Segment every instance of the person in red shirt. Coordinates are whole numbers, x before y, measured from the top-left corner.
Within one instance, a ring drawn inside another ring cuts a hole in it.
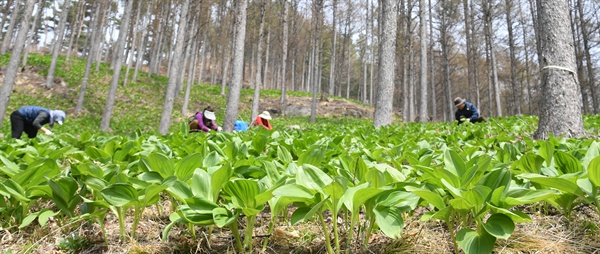
[[[259,115],[258,115],[252,125],[253,126],[261,126],[267,129],[268,130],[272,130],[272,125],[271,127],[270,120],[272,119],[269,112],[268,111],[264,111]]]

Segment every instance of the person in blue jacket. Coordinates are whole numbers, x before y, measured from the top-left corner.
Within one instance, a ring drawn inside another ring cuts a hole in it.
[[[464,121],[468,121],[472,123],[485,122],[485,120],[482,116],[481,118],[477,108],[471,103],[462,98],[458,97],[454,99],[454,104],[457,109],[455,113],[455,118],[459,125]]]
[[[42,126],[48,123],[52,128],[56,122],[61,126],[66,118],[65,112],[60,110],[51,110],[38,106],[23,106],[17,110],[13,111],[10,116],[12,135],[13,138],[19,139],[24,131],[27,134],[29,138],[34,138],[40,130],[47,135],[51,135],[52,131]]]

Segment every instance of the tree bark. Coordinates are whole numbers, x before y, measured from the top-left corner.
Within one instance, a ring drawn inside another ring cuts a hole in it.
[[[64,31],[66,26],[67,20],[67,16],[70,6],[70,1],[65,1],[62,7],[62,13],[61,11],[60,21],[57,34],[55,34],[54,39],[52,50],[52,59],[49,68],[45,84],[45,88],[52,88],[54,84],[54,72],[55,72],[59,54],[61,50],[64,35]]]
[[[234,45],[233,50],[234,50],[232,74],[232,83],[228,93],[228,97],[225,116],[225,120],[223,125],[223,129],[225,132],[229,132],[233,131],[234,124],[238,116],[240,94],[243,72],[243,67],[244,47],[246,28],[246,23],[247,1],[243,0],[241,1],[236,1],[237,13],[235,17],[235,25],[236,35],[234,39]]]
[[[547,139],[550,134],[558,137],[562,135],[566,137],[573,138],[585,136],[581,111],[581,103],[577,78],[575,70],[576,69],[572,35],[570,28],[569,8],[567,0],[544,0],[539,3],[538,7],[540,11],[539,19],[542,54],[542,77],[541,88],[542,98],[540,106],[540,113],[537,132],[533,136],[537,139]]]
[[[0,128],[2,127],[3,119],[6,114],[7,107],[10,101],[10,97],[19,67],[19,63],[23,49],[24,42],[28,35],[33,8],[35,4],[35,0],[26,0],[20,26],[18,32],[9,62],[6,68],[2,87],[0,87]]]
[[[96,55],[99,49],[99,45],[98,40],[99,36],[98,32],[100,29],[99,24],[100,16],[104,1],[100,1],[95,4],[96,9],[92,18],[92,23],[90,29],[92,32],[91,39],[89,47],[89,52],[87,58],[86,67],[84,75],[82,81],[76,106],[75,111],[76,115],[82,111],[84,102],[85,94],[87,87],[92,65]]]
[[[428,122],[428,83],[427,85],[428,77],[428,71],[427,64],[428,60],[427,53],[427,25],[426,8],[425,0],[420,0],[419,5],[420,27],[420,49],[421,53],[420,60],[420,92],[419,115],[419,122]]]
[[[259,25],[258,40],[256,63],[256,67],[254,91],[253,100],[251,110],[250,122],[254,120],[258,116],[260,97],[260,93],[262,78],[262,61],[263,49],[264,31],[265,7],[265,0],[261,0],[259,3],[260,12],[259,13],[260,21]]]
[[[288,36],[289,38],[288,29],[288,21],[289,5],[287,0],[283,0],[283,29],[282,54],[281,86],[281,112],[285,111],[286,104],[287,80],[287,72],[286,67],[287,69],[288,53]]]
[[[329,87],[328,92],[331,96],[335,94],[335,76],[336,54],[337,32],[336,28],[337,16],[336,18],[337,12],[337,0],[333,0],[332,3],[333,7],[332,22],[332,29],[333,33],[332,34],[333,39],[332,43],[330,68],[329,83]]]
[[[102,117],[100,126],[100,130],[105,131],[109,131],[110,126],[110,122],[115,101],[117,88],[119,83],[119,79],[122,65],[123,63],[122,59],[124,54],[124,48],[127,41],[127,35],[129,31],[128,27],[129,27],[131,18],[130,18],[133,7],[134,0],[128,0],[124,13],[122,25],[117,42],[114,54],[115,60],[114,62],[115,64],[109,92]]]
[[[392,123],[393,117],[393,101],[395,72],[395,55],[397,27],[397,6],[394,0],[383,0],[381,8],[382,10],[382,33],[379,50],[379,63],[377,91],[374,118],[374,126],[377,127],[388,125]]]

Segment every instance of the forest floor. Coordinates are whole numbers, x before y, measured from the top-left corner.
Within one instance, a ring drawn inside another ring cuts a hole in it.
[[[170,223],[168,213],[170,205],[169,200],[159,202],[162,212],[158,211],[156,205],[145,210],[134,237],[120,241],[118,219],[110,212],[105,219],[106,239],[103,238],[99,224],[91,221],[79,220],[74,222],[62,221],[58,218],[51,220],[44,228],[40,228],[35,222],[19,231],[4,229],[0,231],[0,253],[65,253],[236,253],[235,242],[229,229],[212,228],[212,234],[209,227],[194,227],[194,236],[186,225],[177,225],[171,229],[166,240],[161,239],[162,230]],[[493,253],[600,253],[600,243],[597,239],[600,234],[598,214],[587,206],[580,206],[575,208],[571,221],[550,208],[549,214],[531,213],[533,222],[517,224],[515,231],[509,239],[497,239]],[[418,213],[405,217],[405,226],[402,236],[397,239],[388,238],[381,233],[372,234],[368,238],[368,247],[364,250],[359,243],[353,241],[349,253],[455,253],[449,232],[443,223],[435,221],[422,222]],[[293,226],[278,220],[272,235],[267,233],[271,215],[265,211],[258,215],[254,232],[254,253],[326,253],[325,238],[321,228],[315,221]],[[347,248],[345,235],[349,231],[343,226],[342,219],[338,217],[340,228],[340,250],[344,252]],[[126,218],[126,232],[131,233],[133,207]],[[330,229],[332,228],[332,218],[329,214],[325,219]],[[244,230],[245,218],[240,218],[240,233]],[[266,248],[262,250],[263,242],[269,238]],[[359,229],[355,228],[354,237]]]

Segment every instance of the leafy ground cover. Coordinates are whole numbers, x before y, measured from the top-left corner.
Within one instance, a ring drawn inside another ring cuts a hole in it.
[[[255,129],[241,133],[188,133],[184,121],[175,122],[170,134],[162,136],[138,125],[156,124],[145,112],[157,110],[161,103],[146,98],[159,94],[165,80],[149,78],[121,89],[121,98],[138,107],[118,107],[112,133],[97,132],[89,123],[100,120],[102,85],[94,83],[84,115],[70,117],[70,126],[55,131],[55,135],[19,140],[3,138],[0,142],[0,251],[4,253],[230,253],[284,253],[593,253],[600,250],[598,239],[600,220],[600,152],[598,116],[585,116],[589,138],[536,140],[530,138],[536,126],[536,117],[525,116],[491,119],[488,123],[457,125],[450,123],[396,123],[376,130],[368,119],[319,117],[315,124],[309,125],[306,117],[276,118],[274,131]],[[71,109],[78,77],[76,62],[61,76],[67,85],[57,90],[62,92],[36,93],[38,87],[22,87],[11,98],[35,104],[46,102]],[[217,96],[221,88],[214,86],[195,86],[198,106],[210,100],[221,108],[225,102]],[[265,97],[277,98],[276,92],[266,90]],[[48,59],[32,57],[43,66]],[[289,125],[299,125],[303,130],[284,128]],[[146,97],[129,96],[141,91]],[[5,123],[2,133],[9,133]]]

